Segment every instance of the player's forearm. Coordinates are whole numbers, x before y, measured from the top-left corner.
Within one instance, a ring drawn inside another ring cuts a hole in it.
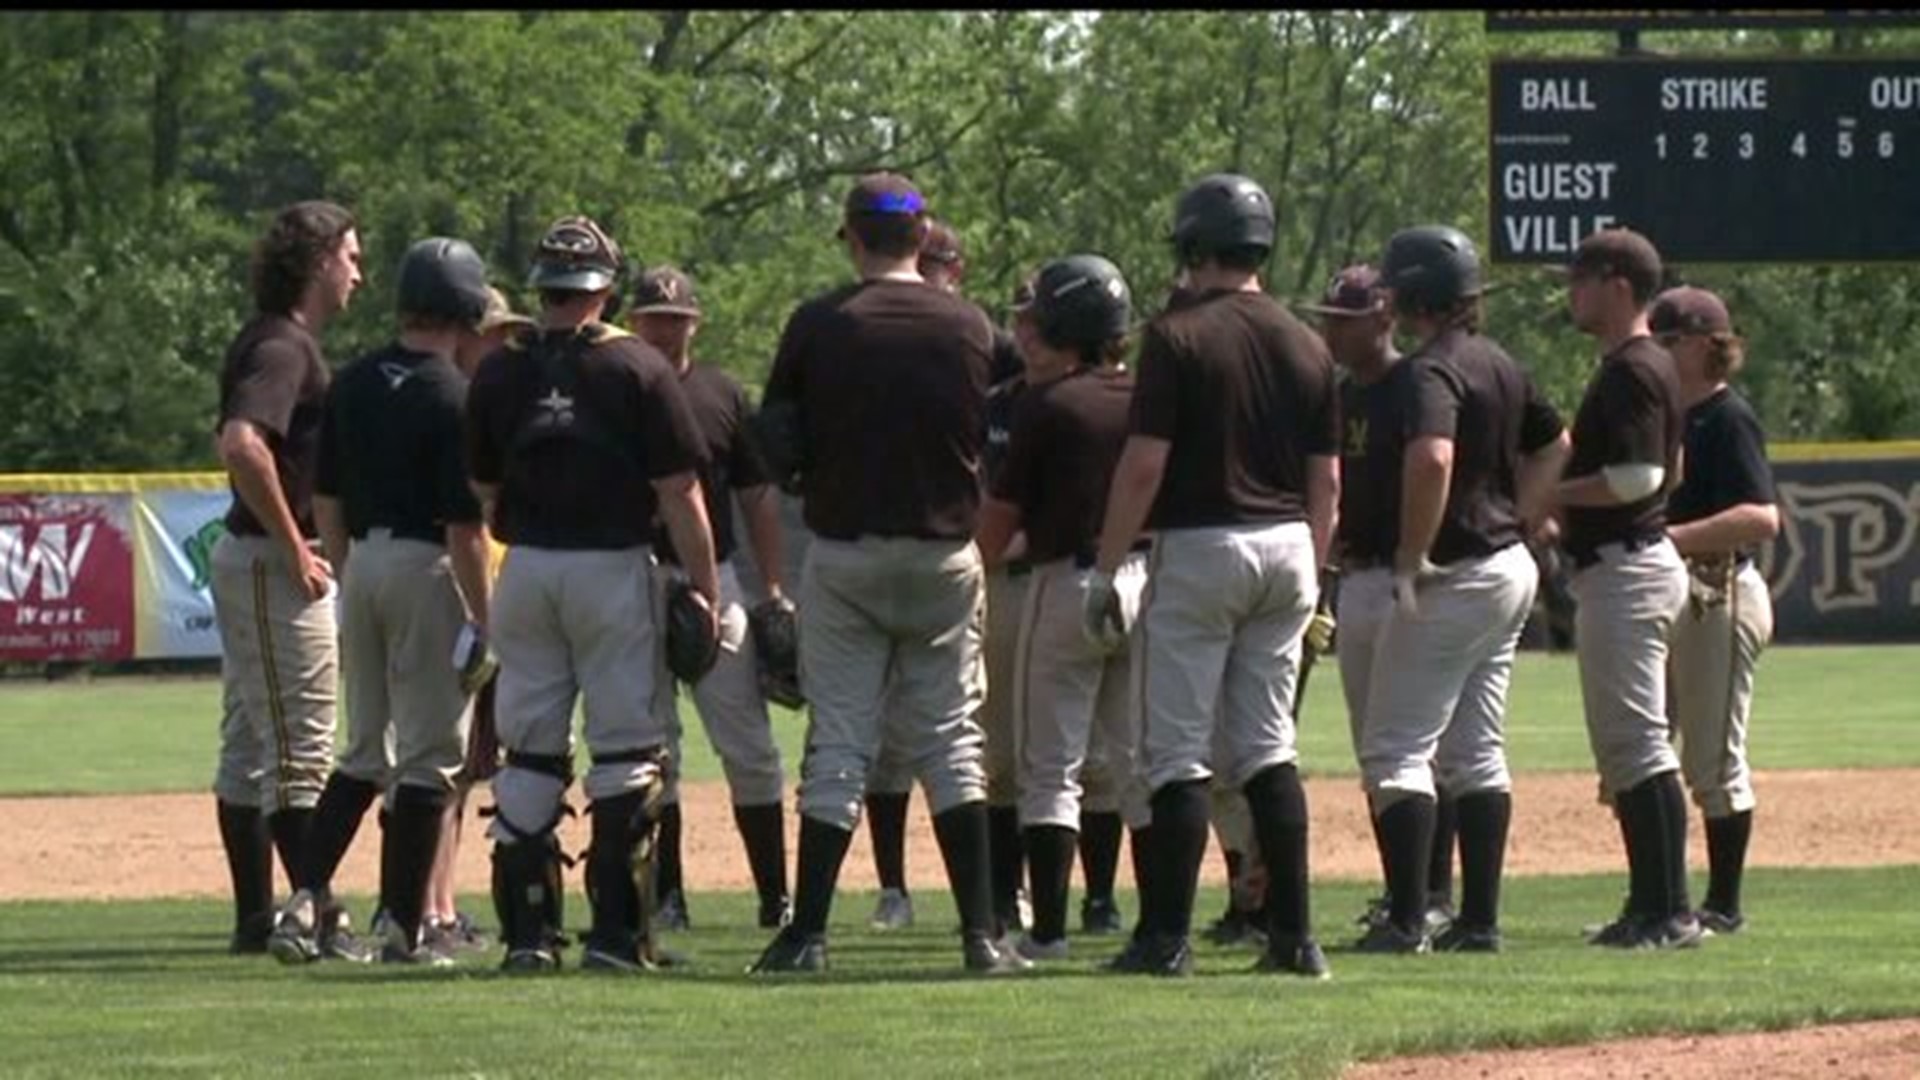
[[[484,525],[476,523],[448,524],[445,529],[445,540],[455,581],[465,602],[469,619],[484,629],[490,625],[490,589],[488,535]]]
[[[717,609],[719,601],[717,575],[711,531],[701,484],[689,471],[655,484],[663,517],[681,567],[697,590]]]
[[[1017,505],[989,497],[982,506],[975,536],[975,541],[985,565],[990,568],[996,567],[1007,559],[1009,546],[1021,523],[1021,511]]]
[[[779,597],[785,594],[783,542],[778,513],[778,500],[771,485],[760,485],[740,490],[739,494],[749,537],[761,575],[771,597]]]
[[[1531,528],[1536,526],[1551,512],[1556,486],[1571,452],[1571,442],[1564,430],[1557,440],[1523,458],[1516,477],[1516,510],[1521,519]]]
[[[333,567],[337,578],[344,576],[351,549],[351,539],[345,522],[343,505],[337,497],[316,494],[314,498],[314,515],[316,527],[327,560]]]
[[[1167,442],[1134,437],[1128,441],[1116,466],[1109,490],[1107,509],[1101,531],[1097,568],[1109,574],[1117,570],[1143,529],[1164,476]]]
[[[277,466],[266,443],[249,428],[244,434],[234,429],[245,422],[233,421],[222,435],[221,454],[238,496],[272,538],[295,560],[306,545],[280,486]]]
[[[1777,507],[1771,504],[1746,503],[1730,507],[1706,518],[1669,526],[1668,534],[1681,555],[1705,555],[1727,553],[1771,541],[1779,532],[1780,521]]]
[[[497,502],[500,489],[499,484],[485,483],[475,480],[470,480],[468,485],[481,505],[482,521],[490,532],[498,533]]]
[[[1341,482],[1339,458],[1331,456],[1313,456],[1308,458],[1307,479],[1307,512],[1317,566],[1324,566],[1328,564],[1337,527]]]
[[[1396,567],[1417,567],[1426,559],[1438,534],[1449,492],[1453,459],[1453,440],[1434,438],[1419,438],[1409,445],[1403,457],[1399,539]]]

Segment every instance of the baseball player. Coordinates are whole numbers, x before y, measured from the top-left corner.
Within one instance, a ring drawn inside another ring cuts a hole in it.
[[[1124,637],[1098,645],[1084,639],[1080,616],[1112,469],[1125,441],[1133,385],[1122,364],[1131,316],[1130,292],[1120,270],[1098,255],[1076,255],[1049,264],[1035,277],[1032,300],[1017,316],[1016,327],[1030,388],[1016,409],[1005,461],[991,481],[992,494],[981,514],[978,544],[990,567],[1003,560],[1016,534],[1023,534],[1031,580],[1020,617],[1014,678],[998,692],[1012,699],[1019,771],[1020,819],[1033,876],[1034,920],[1015,947],[1028,960],[1065,959],[1069,881],[1082,817],[1082,778],[1095,726],[1107,731],[1108,770],[1123,777],[1132,775],[1127,643]],[[1144,552],[1124,562],[1118,578],[1130,624],[1144,584]],[[1136,824],[1145,824],[1144,799],[1133,814]]]
[[[538,245],[529,282],[541,297],[539,330],[484,358],[470,389],[466,425],[469,472],[495,534],[512,548],[495,586],[490,631],[500,661],[495,716],[506,763],[493,780],[494,893],[506,946],[506,971],[554,971],[561,912],[560,853],[554,833],[572,774],[572,716],[577,698],[584,698],[585,737],[591,760],[583,786],[592,818],[592,840],[584,863],[593,919],[581,962],[584,968],[631,974],[652,966],[652,930],[635,883],[635,849],[649,842],[663,785],[662,755],[669,737],[653,707],[660,638],[653,612],[651,537],[657,507],[681,565],[710,608],[719,596],[711,535],[698,476],[704,464],[697,425],[671,363],[651,346],[598,320],[623,265],[618,246],[588,217],[556,221]]]
[[[737,495],[769,597],[785,601],[777,497],[747,430],[748,404],[742,387],[721,369],[693,360],[692,344],[703,316],[692,280],[676,267],[661,265],[640,275],[629,312],[631,329],[673,363],[704,444],[707,466],[700,480],[711,525],[720,591],[721,650],[713,669],[691,689],[695,707],[724,770],[733,799],[734,817],[759,894],[759,926],[779,928],[788,915],[780,753],[774,742],[738,576],[731,558],[736,547],[733,502]],[[689,924],[680,868],[680,812],[676,768],[670,768],[659,842],[660,927],[684,930]],[[667,584],[682,574],[670,536],[655,537],[656,583],[664,606]],[[673,734],[673,761],[678,761],[680,727],[672,677],[664,673],[658,685],[662,721]]]
[[[1674,358],[1683,400],[1687,403],[1684,479],[1669,498],[1667,533],[1689,567],[1689,601],[1673,628],[1668,672],[1670,719],[1679,742],[1682,773],[1705,820],[1710,872],[1707,896],[1697,915],[1705,932],[1734,934],[1744,926],[1740,891],[1755,802],[1747,750],[1747,729],[1758,656],[1772,638],[1773,616],[1768,586],[1754,564],[1754,550],[1777,535],[1780,523],[1763,430],[1749,404],[1727,383],[1744,362],[1744,343],[1735,334],[1724,302],[1703,288],[1675,288],[1659,295],[1649,315],[1649,329]]]
[[[1382,277],[1401,325],[1421,344],[1394,368],[1367,416],[1366,451],[1360,468],[1342,477],[1369,489],[1372,547],[1391,541],[1390,603],[1370,642],[1374,657],[1361,706],[1359,756],[1387,878],[1390,909],[1356,944],[1362,952],[1499,951],[1498,896],[1511,810],[1511,781],[1504,748],[1504,712],[1514,653],[1537,588],[1537,568],[1524,542],[1528,518],[1538,518],[1566,457],[1565,428],[1523,370],[1479,330],[1482,287],[1478,254],[1468,237],[1447,226],[1418,226],[1393,234],[1383,256]],[[1433,938],[1428,881],[1436,813],[1436,778],[1457,800],[1464,891],[1460,917]]]
[[[800,793],[801,822],[794,916],[750,969],[757,973],[819,971],[827,967],[826,925],[838,872],[859,817],[867,774],[881,742],[882,709],[891,677],[900,711],[888,729],[924,786],[959,913],[966,969],[978,973],[1013,972],[1031,965],[995,944],[978,711],[985,691],[980,653],[985,575],[973,537],[980,495],[979,471],[992,334],[979,309],[924,283],[916,264],[926,227],[926,201],[905,177],[881,172],[862,177],[847,195],[842,236],[861,280],[802,304],[786,325],[761,406],[762,446],[783,486],[797,470],[813,540],[808,550],[800,606],[802,682],[811,711]]]
[[[462,459],[461,425],[467,382],[455,365],[455,354],[487,310],[486,266],[466,241],[433,237],[410,246],[399,267],[396,303],[401,329],[396,341],[350,363],[330,386],[319,447],[314,514],[326,551],[342,582],[341,643],[349,725],[348,745],[321,795],[312,825],[306,881],[282,912],[269,947],[286,964],[318,959],[312,912],[332,904],[331,879],[368,809],[383,790],[391,789],[381,853],[382,961],[404,963],[451,962],[420,945],[427,886],[446,808],[465,754],[469,697],[452,659],[463,626],[485,629],[488,609],[487,540]]]
[[[1194,184],[1176,202],[1172,240],[1194,298],[1152,320],[1144,334],[1126,446],[1116,468],[1084,614],[1093,637],[1108,635],[1125,620],[1114,578],[1146,525],[1157,529],[1135,663],[1144,773],[1151,797],[1152,919],[1116,962],[1117,970],[1176,975],[1191,972],[1190,923],[1208,825],[1207,783],[1217,762],[1246,796],[1271,885],[1269,940],[1260,968],[1323,978],[1329,973],[1309,920],[1306,798],[1296,765],[1292,701],[1301,641],[1316,599],[1316,562],[1332,537],[1338,482],[1338,407],[1331,361],[1320,339],[1260,289],[1259,270],[1273,250],[1273,203],[1258,184],[1242,176],[1216,173]]]
[[[306,837],[333,758],[337,659],[333,571],[317,547],[311,497],[329,370],[317,337],[327,321],[344,309],[361,280],[358,230],[352,213],[330,202],[297,202],[280,212],[252,250],[251,285],[256,312],[228,349],[221,372],[217,445],[234,493],[225,535],[213,550],[211,587],[222,643],[223,714],[214,791],[235,901],[234,953],[264,953],[276,917],[273,904],[272,849],[276,849],[295,890],[306,886]],[[319,920],[325,939],[336,940],[337,913],[321,912]]]
[[[423,943],[440,953],[487,947],[488,940],[471,916],[456,909],[455,872],[469,793],[476,784],[490,780],[499,769],[499,750],[493,710],[495,678],[487,678],[473,697],[466,756],[442,823],[441,839],[429,879],[427,903],[423,925]],[[502,292],[489,286],[487,308],[473,334],[463,336],[455,351],[454,360],[462,375],[470,381],[482,358],[534,327],[533,319],[514,313]],[[488,571],[490,581],[495,578],[506,549],[490,541]]]
[[[1662,261],[1652,242],[1627,228],[1597,232],[1581,241],[1569,271],[1569,304],[1575,326],[1598,341],[1603,357],[1583,397],[1572,431],[1573,452],[1555,497],[1564,517],[1563,544],[1575,565],[1577,648],[1586,721],[1604,798],[1614,806],[1621,826],[1630,872],[1629,896],[1622,915],[1593,934],[1593,944],[1627,948],[1686,948],[1700,943],[1702,931],[1688,901],[1686,874],[1686,801],[1666,718],[1668,637],[1689,596],[1687,567],[1666,534],[1667,494],[1676,483],[1684,431],[1684,407],[1671,355],[1650,336],[1646,309],[1662,279]]]

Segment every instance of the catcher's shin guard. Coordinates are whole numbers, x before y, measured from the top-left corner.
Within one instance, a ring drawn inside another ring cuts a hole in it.
[[[551,830],[514,842],[496,842],[493,854],[492,893],[503,939],[509,950],[549,950],[564,944],[564,867],[568,862]]]
[[[595,948],[622,956],[650,946],[653,911],[656,903],[654,854],[659,808],[665,785],[654,783],[645,788],[596,801],[589,810],[593,820],[591,846],[586,855],[586,882],[593,913],[592,939]]]

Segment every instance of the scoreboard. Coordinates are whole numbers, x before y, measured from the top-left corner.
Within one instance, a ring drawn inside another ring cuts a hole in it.
[[[1920,60],[1854,57],[1749,60],[1624,57],[1593,60],[1493,60],[1491,67],[1490,177],[1492,257],[1497,263],[1565,262],[1583,236],[1619,224],[1641,231],[1673,262],[1856,262],[1920,260]]]

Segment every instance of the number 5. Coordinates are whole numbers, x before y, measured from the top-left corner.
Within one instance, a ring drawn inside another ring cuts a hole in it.
[[[1837,151],[1840,158],[1852,158],[1854,148],[1852,131],[1842,130],[1837,133]]]

